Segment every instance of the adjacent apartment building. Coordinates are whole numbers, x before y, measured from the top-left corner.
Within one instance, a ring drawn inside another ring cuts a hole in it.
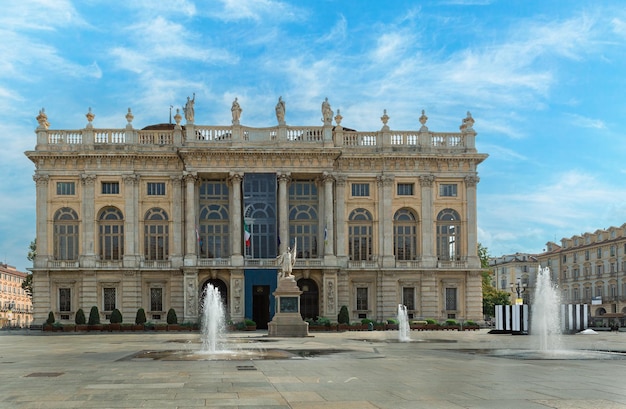
[[[510,300],[513,305],[519,300],[526,304],[530,304],[534,292],[539,263],[536,255],[527,253],[516,253],[497,257],[493,257],[489,259],[489,264],[493,274],[492,278],[493,280],[492,284],[496,289],[510,293]]]
[[[474,121],[468,111],[457,132],[434,132],[428,129],[426,115],[416,116],[417,131],[391,130],[385,111],[379,130],[357,131],[358,123],[343,128],[340,112],[334,114],[327,99],[322,104],[322,126],[292,126],[286,124],[284,99],[268,109],[276,112],[277,126],[266,128],[242,126],[239,101],[233,101],[231,126],[195,125],[195,96],[184,107],[185,125],[179,111],[174,117],[175,123],[135,128],[130,108],[126,115],[126,126],[120,129],[97,129],[90,107],[84,129],[51,130],[45,110],[39,111],[36,147],[25,154],[35,166],[37,213],[37,254],[32,271],[33,275],[35,321],[42,324],[51,310],[59,320],[73,322],[76,311],[98,306],[104,322],[115,308],[120,309],[126,322],[133,320],[138,308],[144,308],[150,321],[165,321],[167,309],[174,308],[180,321],[195,321],[198,317],[204,288],[209,284],[219,288],[231,320],[255,319],[258,328],[266,328],[275,311],[273,292],[277,284],[277,256],[295,246],[297,255],[294,274],[302,293],[300,305],[303,318],[327,317],[335,321],[341,305],[347,306],[353,321],[365,318],[381,320],[396,316],[398,303],[407,305],[411,317],[482,320],[481,268],[477,252],[476,202],[479,164],[488,156],[476,151]]]
[[[618,320],[624,327],[626,312],[626,223],[619,227],[612,227],[561,239],[561,245],[548,241],[545,252],[537,257],[542,267],[549,267],[559,284],[562,301],[568,304],[587,304],[591,306],[591,315],[596,325],[606,325]]]
[[[28,275],[28,273],[18,271],[15,267],[1,262],[0,267],[0,328],[16,328],[29,327],[32,322],[32,304],[30,296],[22,287],[22,284]]]

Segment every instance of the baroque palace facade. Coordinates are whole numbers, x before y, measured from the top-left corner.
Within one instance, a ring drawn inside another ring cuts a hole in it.
[[[458,132],[430,132],[424,111],[417,131],[392,131],[387,124],[389,117],[384,112],[381,130],[364,132],[342,127],[340,113],[334,116],[327,99],[322,105],[323,126],[288,126],[285,121],[285,104],[281,97],[276,107],[277,127],[255,128],[240,125],[241,108],[235,99],[232,108],[232,126],[207,126],[194,124],[195,95],[183,109],[186,123],[177,111],[174,123],[134,129],[132,111],[128,109],[125,129],[98,129],[93,126],[94,115],[89,108],[86,128],[74,130],[51,130],[43,108],[38,115],[37,146],[25,154],[35,165],[37,254],[33,267],[34,323],[43,323],[51,310],[60,321],[73,322],[77,310],[98,306],[104,321],[116,307],[122,312],[125,322],[132,321],[139,307],[145,309],[149,321],[165,321],[167,309],[174,308],[181,321],[197,321],[204,288],[210,283],[220,290],[230,318],[235,322],[251,317],[261,329],[273,318],[279,254],[295,246],[297,258],[293,273],[301,290],[301,313],[304,318],[328,317],[334,322],[341,306],[347,305],[352,321],[368,318],[379,321],[396,316],[398,303],[406,305],[412,318],[459,319],[483,320],[480,263],[477,253],[477,167],[487,156],[476,151],[474,121],[468,111]]]

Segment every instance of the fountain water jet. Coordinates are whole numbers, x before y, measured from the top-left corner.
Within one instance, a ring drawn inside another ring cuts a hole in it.
[[[556,287],[552,282],[550,272],[550,268],[539,268],[537,276],[536,284],[533,303],[531,309],[531,333],[536,339],[538,343],[537,350],[544,353],[553,353],[562,350],[561,341],[560,306],[560,297]]]
[[[204,290],[202,321],[201,324],[202,338],[201,336],[202,344],[201,353],[215,353],[224,351],[223,346],[223,342],[225,330],[225,314],[219,290],[209,283]]]
[[[407,310],[406,306],[402,304],[398,304],[398,310],[397,317],[399,324],[399,342],[410,342],[411,339],[410,334],[410,328]]]

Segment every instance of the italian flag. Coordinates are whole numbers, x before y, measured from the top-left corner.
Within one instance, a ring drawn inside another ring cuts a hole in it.
[[[251,240],[250,242],[251,236],[250,230],[248,225],[244,223],[244,239],[246,247],[249,247],[251,244]]]

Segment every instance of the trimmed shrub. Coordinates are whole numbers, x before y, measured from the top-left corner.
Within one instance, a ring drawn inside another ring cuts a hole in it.
[[[433,324],[437,324],[439,323],[435,320],[433,319],[426,319],[426,324],[433,325]]]
[[[88,325],[99,325],[100,323],[100,317],[99,313],[98,308],[97,306],[92,306],[90,312],[88,321]]]
[[[361,320],[361,324],[366,325],[367,325],[374,322],[373,320],[368,318],[365,318]]]
[[[51,325],[55,323],[55,319],[54,314],[51,310],[46,321],[46,324]]]
[[[177,316],[174,309],[172,308],[171,307],[168,311],[167,316],[167,324],[171,325],[176,324],[177,324]]]
[[[245,326],[248,327],[252,326],[256,326],[256,322],[250,319],[246,318],[244,321]]]
[[[454,319],[448,319],[445,321],[445,325],[448,326],[454,326],[458,325],[458,322]]]
[[[387,318],[387,323],[390,324],[394,325],[395,324],[399,324],[399,321],[397,319],[393,318],[389,318],[388,320]]]
[[[121,312],[120,313],[119,309],[114,309],[112,312],[110,319],[110,323],[115,324],[122,323],[123,319]]]
[[[321,326],[325,326],[329,327],[331,323],[329,318],[318,316],[316,320],[316,324]]]
[[[339,324],[349,324],[350,320],[348,311],[347,306],[343,305],[342,307],[341,305],[340,311],[338,315],[338,319],[337,320]]]
[[[85,325],[86,323],[86,318],[83,310],[81,308],[77,310],[75,317],[75,324],[80,325]]]
[[[143,308],[139,308],[136,314],[135,323],[136,324],[138,325],[145,324],[147,320],[146,317],[145,311]]]

